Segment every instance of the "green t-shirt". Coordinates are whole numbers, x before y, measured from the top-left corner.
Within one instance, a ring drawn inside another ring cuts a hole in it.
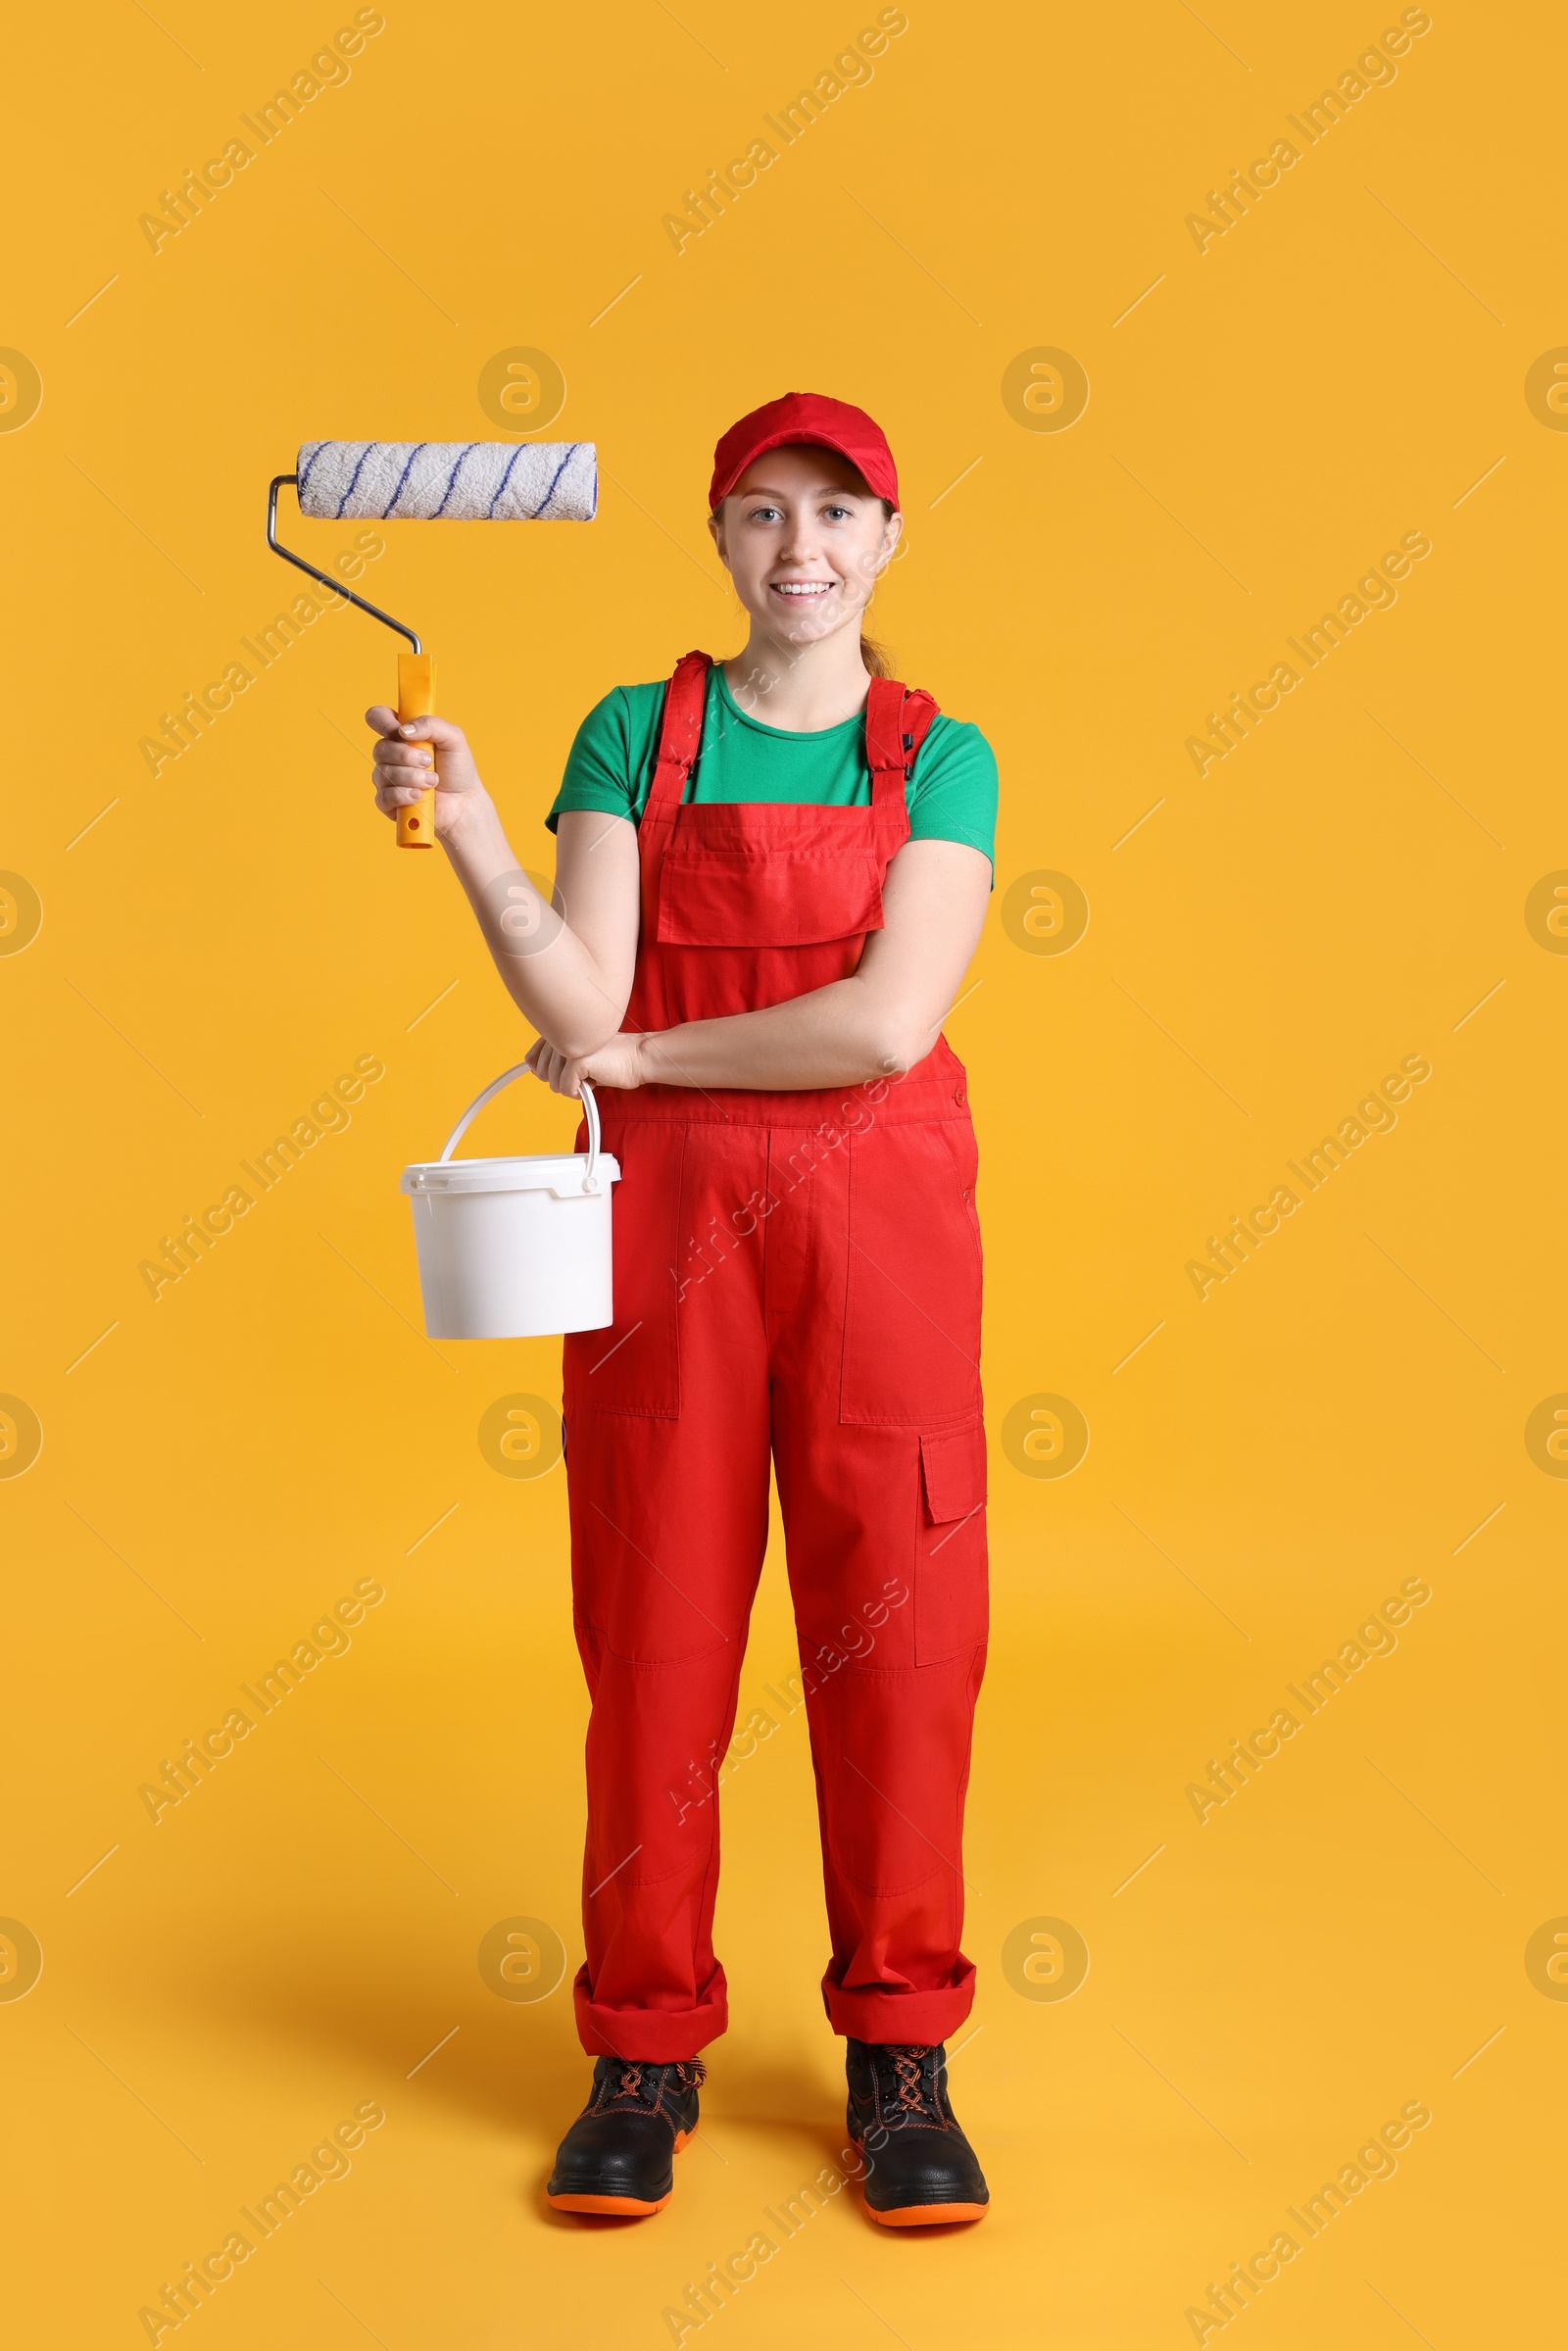
[[[846,807],[870,805],[871,779],[864,756],[864,711],[829,728],[802,733],[769,726],[738,707],[716,661],[709,672],[701,748],[685,798],[700,803],[788,802]],[[587,714],[570,749],[562,785],[546,821],[553,831],[563,810],[598,810],[639,820],[652,783],[662,712],[663,683],[617,687]],[[916,756],[906,797],[911,838],[948,840],[971,846],[993,860],[999,778],[993,751],[977,727],[942,714],[935,718]]]

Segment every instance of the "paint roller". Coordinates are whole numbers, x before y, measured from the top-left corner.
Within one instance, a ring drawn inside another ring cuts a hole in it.
[[[428,520],[591,520],[596,513],[598,480],[595,445],[482,442],[449,444],[315,441],[300,446],[296,472],[277,476],[270,483],[267,541],[273,552],[408,640],[412,652],[399,654],[397,715],[405,723],[432,713],[435,664],[415,631],[277,542],[276,509],[279,487],[293,483],[302,515],[319,519]],[[417,803],[399,808],[397,845],[409,848],[434,847],[434,786]]]

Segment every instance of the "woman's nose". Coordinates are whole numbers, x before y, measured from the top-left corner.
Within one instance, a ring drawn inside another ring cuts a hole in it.
[[[818,541],[809,516],[798,516],[788,523],[784,532],[781,553],[784,560],[804,564],[813,560],[818,552]]]

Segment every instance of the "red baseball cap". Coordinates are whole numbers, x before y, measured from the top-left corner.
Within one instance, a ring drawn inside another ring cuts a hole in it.
[[[804,443],[835,450],[858,470],[874,494],[900,507],[895,462],[885,435],[871,416],[856,406],[818,394],[791,392],[755,410],[730,427],[716,445],[709,510],[712,512],[731,491],[755,458],[776,447]]]

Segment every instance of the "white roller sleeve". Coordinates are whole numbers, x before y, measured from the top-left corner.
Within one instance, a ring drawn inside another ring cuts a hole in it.
[[[594,444],[513,444],[487,441],[452,444],[318,441],[301,445],[298,458],[298,499],[302,514],[316,518],[591,520],[597,506],[597,458]]]

